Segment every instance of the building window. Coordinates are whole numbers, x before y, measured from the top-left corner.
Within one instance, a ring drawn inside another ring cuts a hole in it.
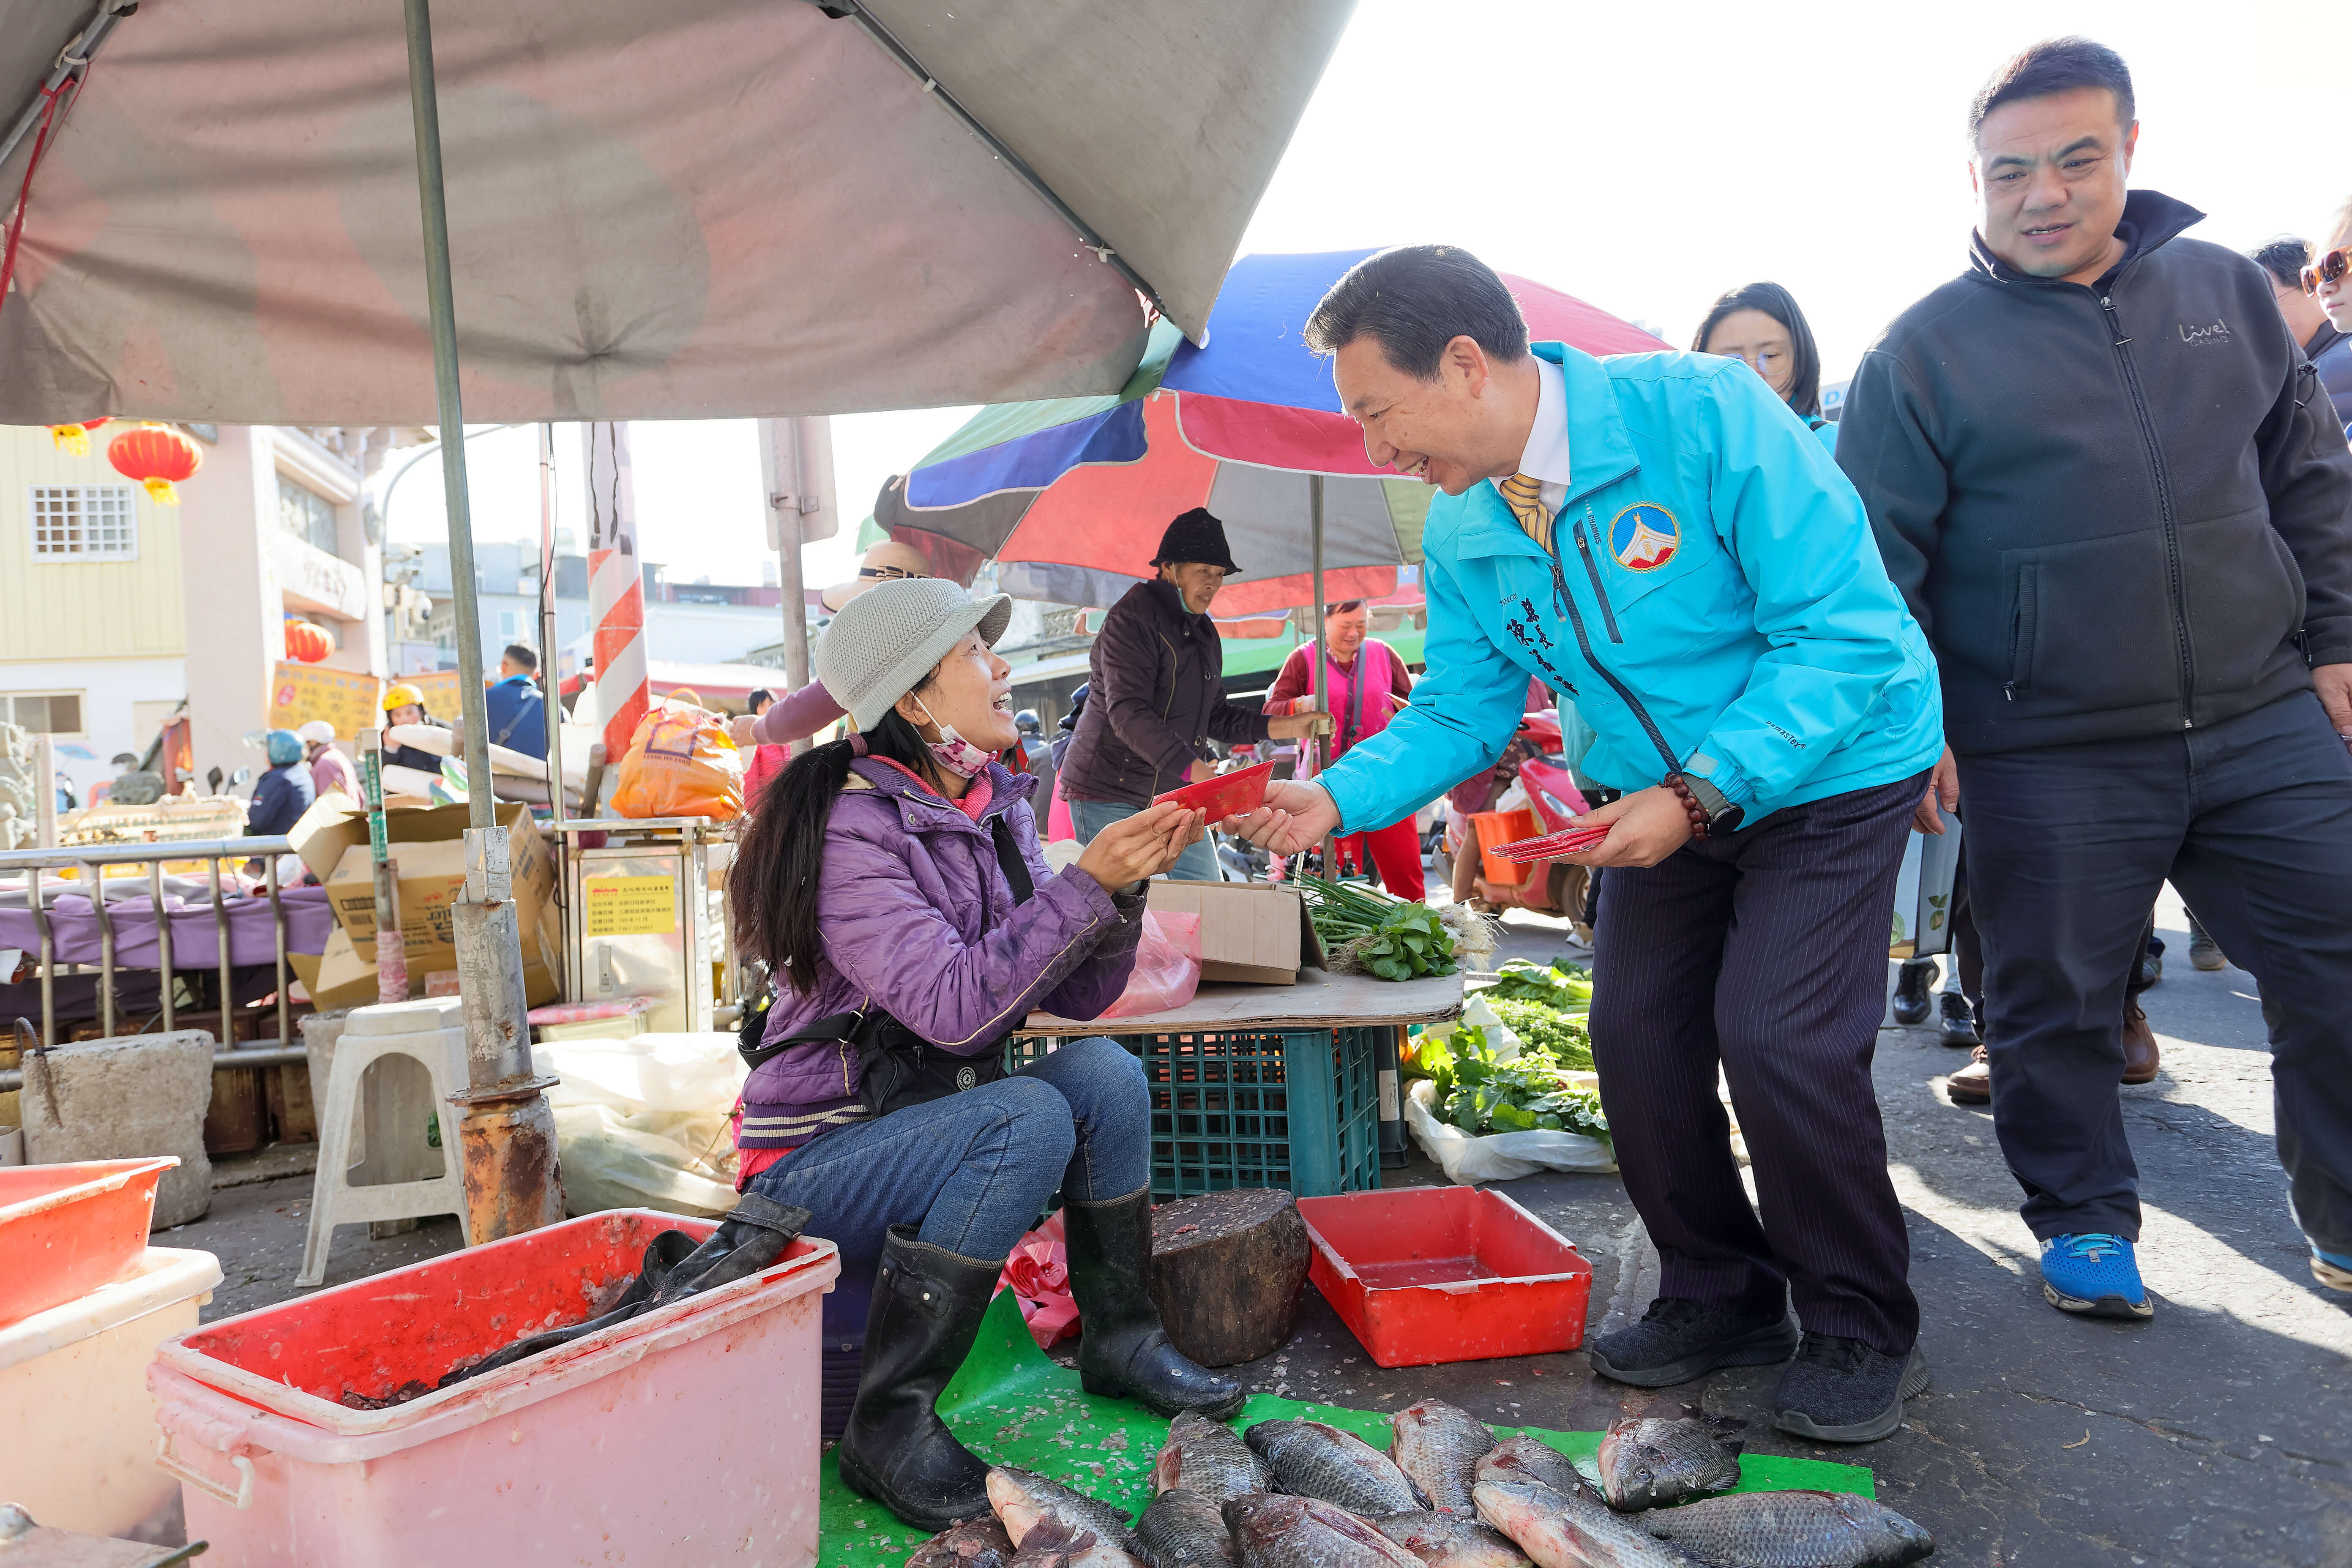
[[[32,552],[35,559],[52,561],[130,561],[137,558],[137,525],[131,486],[65,486],[31,489]]]
[[[330,555],[337,553],[337,527],[334,504],[280,472],[278,478],[280,524],[289,532]]]
[[[499,622],[500,637],[509,644],[513,643],[519,634],[519,624],[518,612],[511,610],[504,610],[499,613]]]
[[[0,694],[0,721],[15,723],[31,732],[69,736],[83,734],[81,693],[75,692]]]

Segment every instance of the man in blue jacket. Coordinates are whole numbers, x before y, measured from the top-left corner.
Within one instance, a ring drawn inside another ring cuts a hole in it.
[[[487,721],[490,742],[533,757],[546,756],[545,704],[536,682],[537,655],[527,646],[516,644],[505,647],[500,663],[500,679],[489,687],[486,695]]]
[[[1671,352],[1600,360],[1558,343],[1529,344],[1517,307],[1493,271],[1455,247],[1410,247],[1370,257],[1333,287],[1307,325],[1375,463],[1436,486],[1423,533],[1428,670],[1410,707],[1312,784],[1278,784],[1245,830],[1279,852],[1399,817],[1491,763],[1513,736],[1530,676],[1570,696],[1596,736],[1580,772],[1625,795],[1584,819],[1611,830],[1584,863],[1610,868],[1599,914],[1593,1046],[1621,1170],[1663,1259],[1662,1294],[1642,1322],[1594,1342],[1591,1363],[1617,1381],[1664,1387],[1717,1367],[1794,1361],[1776,1395],[1777,1425],[1810,1438],[1862,1442],[1900,1426],[1904,1398],[1926,1386],[1904,1223],[1891,1183],[1869,1068],[1884,1005],[1885,943],[1899,857],[1941,737],[1932,656],[1881,564],[1861,503],[1819,441],[1752,371],[1733,359]],[[1761,1195],[1762,1222],[1746,1198],[1715,1087],[1727,1075]]]
[[[2153,1312],[2138,1268],[2138,1182],[2116,1089],[2125,1061],[2117,1018],[2148,907],[2169,879],[2226,952],[2256,973],[2272,1030],[2278,1147],[2320,1281],[2352,1289],[2352,763],[2342,737],[2352,737],[2352,459],[2313,369],[2279,316],[2266,274],[2246,257],[2182,236],[2203,214],[2126,181],[2138,131],[2126,64],[2095,42],[2063,37],[2026,48],[1984,85],[1969,115],[1979,213],[1968,269],[1903,312],[1865,356],[1845,401],[1838,456],[1864,496],[1889,568],[1939,655],[1949,748],[1936,774],[1946,805],[1964,801],[1966,874],[1986,956],[1987,1047],[1995,1126],[2041,1252],[2045,1299],[2061,1311],[2130,1319]]]

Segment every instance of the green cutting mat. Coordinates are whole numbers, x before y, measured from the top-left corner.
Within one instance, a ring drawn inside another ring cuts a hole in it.
[[[939,1403],[940,1412],[963,1444],[983,1458],[1036,1471],[1140,1515],[1150,1496],[1149,1475],[1170,1426],[1134,1403],[1083,1394],[1076,1373],[1059,1366],[1036,1349],[1009,1289],[993,1302],[973,1350]],[[843,1486],[830,1449],[822,1463],[820,1568],[898,1568],[926,1536]],[[1741,1491],[1811,1488],[1874,1496],[1873,1473],[1864,1467],[1753,1454],[1743,1458]],[[1385,1453],[1391,1437],[1388,1415],[1256,1394],[1234,1424],[1238,1428],[1261,1420],[1306,1415],[1359,1434]],[[1536,1436],[1591,1469],[1602,1434],[1494,1426],[1497,1434]]]

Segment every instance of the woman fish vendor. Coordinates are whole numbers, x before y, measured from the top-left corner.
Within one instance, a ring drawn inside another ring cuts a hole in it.
[[[1077,1039],[1009,1075],[1000,1066],[1003,1041],[1034,1006],[1090,1019],[1118,997],[1132,970],[1148,879],[1202,837],[1201,814],[1156,805],[1106,829],[1059,875],[1044,859],[1029,799],[1038,781],[994,760],[1016,738],[1007,664],[991,651],[1011,615],[1005,596],[972,601],[946,580],[885,583],[846,605],[817,643],[815,670],[860,732],[798,756],[772,784],[742,843],[730,890],[745,952],[765,960],[779,980],[743,1096],[738,1138],[747,1189],[813,1211],[812,1230],[839,1246],[845,1277],[874,1279],[857,1395],[837,1450],[845,1484],[927,1531],[987,1511],[986,1468],[950,1436],[932,1405],[974,1342],[1003,1261],[1058,1187],[1063,1196],[1071,1287],[1084,1323],[1078,1366],[1089,1392],[1130,1395],[1162,1415],[1188,1408],[1230,1416],[1243,1401],[1239,1384],[1200,1368],[1171,1347],[1144,1285],[1150,1259],[1149,1103],[1139,1063],[1109,1038]]]

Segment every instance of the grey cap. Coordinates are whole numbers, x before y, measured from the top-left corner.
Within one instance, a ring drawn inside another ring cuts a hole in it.
[[[1007,628],[1012,601],[1003,594],[973,601],[951,580],[923,578],[884,582],[848,602],[824,630],[813,653],[817,679],[861,731],[872,729],[899,699],[914,688],[969,634],[977,629],[984,643],[992,646]]]

